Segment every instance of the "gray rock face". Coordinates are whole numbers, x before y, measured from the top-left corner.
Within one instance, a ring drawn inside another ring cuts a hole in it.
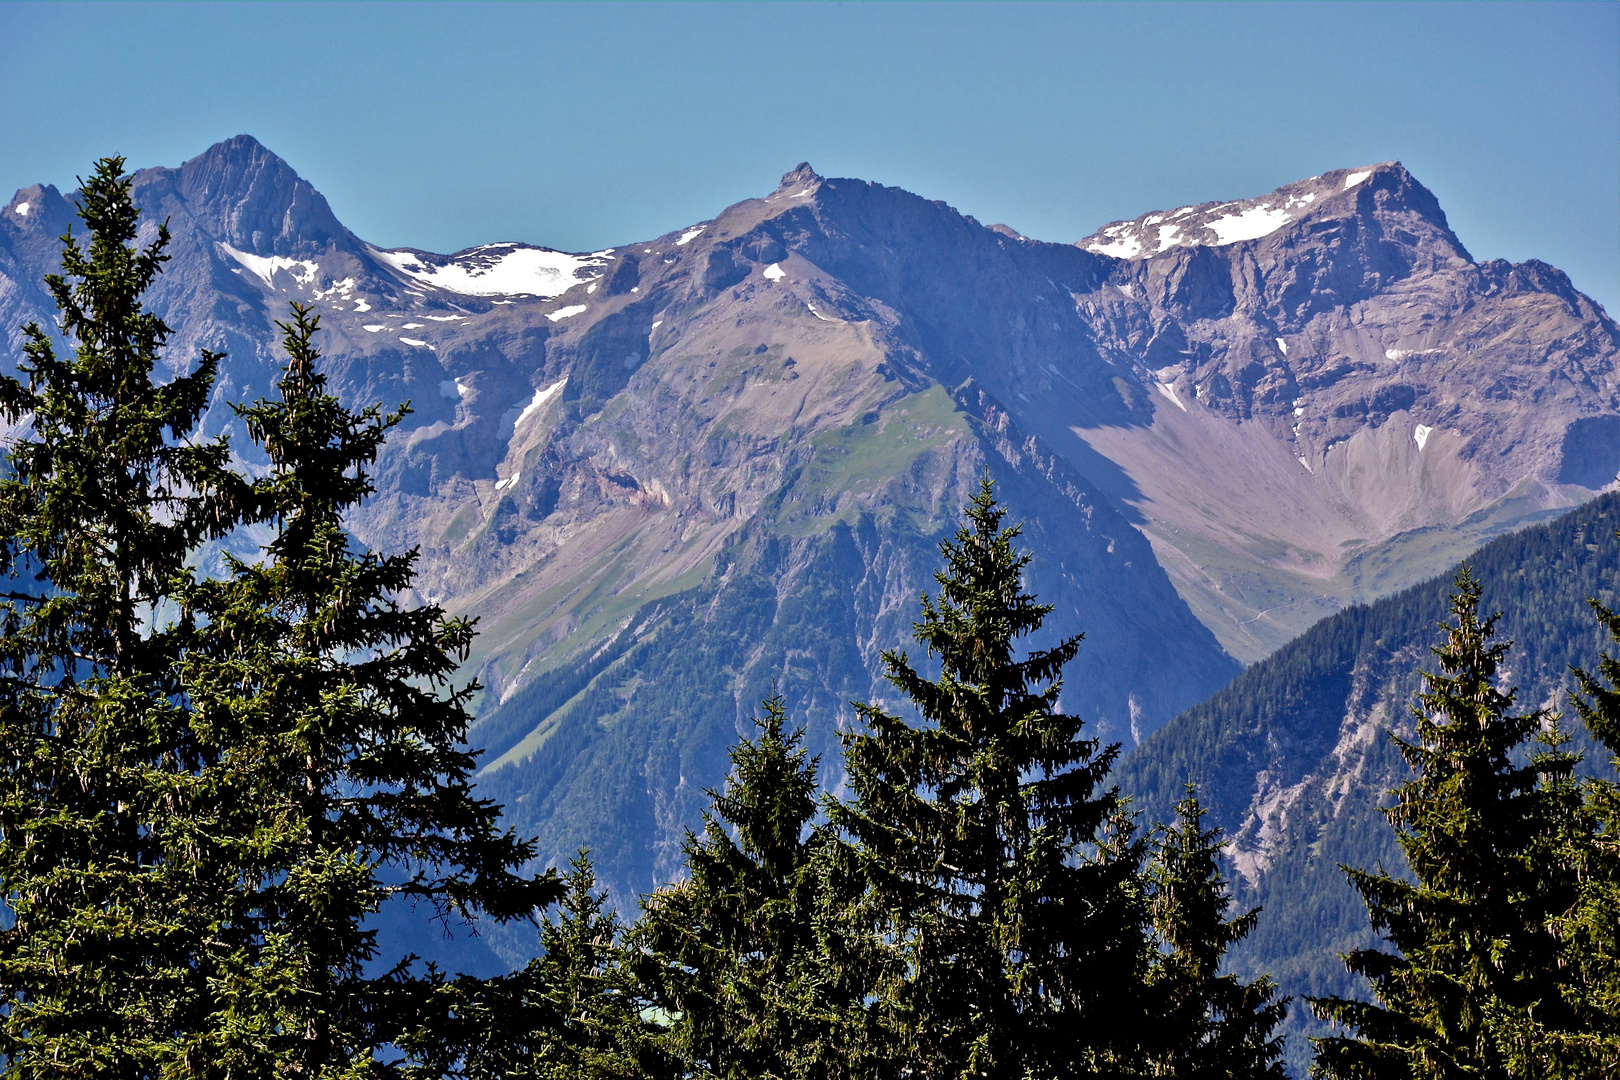
[[[176,330],[168,356],[178,371],[204,346],[228,350],[220,401],[268,393],[279,366],[273,322],[293,299],[315,304],[333,383],[351,403],[411,401],[414,412],[379,462],[380,495],[352,525],[371,544],[422,549],[421,592],[482,620],[475,667],[486,687],[475,738],[490,751],[485,781],[555,854],[612,835],[607,874],[622,888],[643,888],[674,869],[679,836],[724,768],[724,748],[773,679],[796,701],[830,770],[849,697],[883,695],[877,653],[906,643],[918,591],[931,585],[932,548],[979,475],[989,470],[1037,551],[1030,582],[1055,605],[1051,633],[1087,632],[1063,699],[1106,737],[1132,744],[1237,672],[1326,610],[1416,581],[1483,537],[1591,496],[1620,470],[1615,324],[1549,266],[1472,263],[1432,196],[1395,163],[1326,174],[1259,199],[1142,216],[1073,245],[1040,243],[899,190],[795,168],[774,192],[653,240],[583,255],[498,243],[450,255],[377,249],[352,236],[284,162],[244,135],[178,167],[140,172],[136,198],[176,236],[154,304]],[[28,188],[0,213],[0,321],[9,328],[52,316],[38,283],[71,216],[70,197]],[[210,431],[234,422],[223,407],[209,414]]]

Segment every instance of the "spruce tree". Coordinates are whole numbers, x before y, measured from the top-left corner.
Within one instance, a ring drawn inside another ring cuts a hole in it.
[[[176,668],[186,637],[165,606],[189,579],[185,560],[200,544],[221,537],[238,522],[244,485],[228,470],[225,441],[196,441],[192,434],[208,400],[220,355],[204,352],[195,371],[160,384],[153,377],[171,330],[141,302],[167,258],[168,230],[161,224],[145,248],[136,244],[138,216],[121,157],[101,159],[77,197],[89,244],[63,236],[62,273],[45,277],[73,354],[61,357],[49,333],[31,323],[18,378],[0,375],[0,414],[28,428],[11,443],[0,488],[0,568],[9,578],[0,613],[0,883],[13,917],[0,935],[0,1050],[10,1075],[178,1075],[194,1067],[187,1034],[205,1025],[210,1006],[211,944],[229,919],[235,868],[211,840],[220,813],[200,776],[219,756],[194,730]]]
[[[1287,999],[1277,1000],[1275,983],[1266,975],[1250,984],[1220,970],[1228,950],[1251,932],[1259,916],[1258,908],[1228,919],[1231,897],[1219,865],[1223,847],[1219,829],[1203,827],[1204,810],[1189,784],[1186,798],[1176,805],[1176,820],[1156,837],[1150,873],[1153,922],[1159,949],[1150,972],[1158,1030],[1150,1051],[1150,1074],[1185,1080],[1244,1080],[1285,1076],[1281,1063],[1282,1040],[1275,1030],[1286,1014]]]
[[[464,979],[454,988],[460,1024],[454,1041],[460,1057],[456,1071],[469,1080],[623,1080],[681,1076],[673,1069],[658,1039],[662,1030],[648,1002],[639,995],[620,942],[624,929],[598,889],[588,853],[581,851],[571,863],[558,912],[540,927],[541,956],[510,976],[485,982]]]
[[[498,808],[472,792],[473,753],[464,742],[475,684],[451,685],[475,631],[468,620],[448,618],[438,605],[405,606],[397,598],[412,585],[416,551],[386,556],[362,548],[344,529],[343,516],[373,490],[367,469],[404,409],[384,417],[376,406],[353,412],[328,391],[312,341],[319,320],[295,303],[291,322],[280,324],[289,358],[278,397],[236,409],[269,458],[269,471],[253,485],[256,514],[274,524],[274,535],[256,562],[228,558],[225,577],[193,583],[178,597],[191,638],[179,670],[199,731],[220,753],[216,790],[236,809],[227,834],[240,879],[210,1026],[197,1041],[221,1075],[377,1076],[409,1066],[398,1048],[414,1047],[431,1061],[442,1002],[437,974],[413,968],[410,957],[379,957],[367,920],[386,902],[425,904],[439,919],[525,918],[561,891],[554,877],[531,878],[518,871],[535,849],[496,826]]]
[[[1143,1036],[1140,985],[1147,941],[1137,879],[1141,845],[1122,833],[1100,845],[1119,809],[1116,794],[1101,787],[1118,750],[1083,737],[1081,718],[1058,711],[1062,668],[1079,650],[1079,635],[1018,659],[1014,643],[1039,629],[1051,608],[1023,590],[1022,575],[1031,558],[1013,547],[1020,529],[1005,526],[988,477],[965,509],[966,522],[942,546],[938,598],[924,597],[915,636],[941,665],[938,679],[925,678],[903,653],[883,653],[887,678],[921,714],[917,724],[869,703],[856,706],[868,729],[844,740],[851,803],[833,808],[833,821],[853,838],[870,881],[880,937],[898,944],[906,964],[905,976],[886,993],[906,1032],[909,1067],[916,1077],[1042,1077],[1120,1071]]]
[[[1492,1016],[1521,1014],[1558,1030],[1569,1027],[1551,920],[1574,902],[1573,879],[1560,855],[1561,824],[1572,811],[1567,780],[1575,759],[1559,747],[1556,733],[1525,761],[1522,752],[1553,719],[1546,711],[1513,712],[1515,692],[1499,690],[1496,676],[1511,643],[1493,641],[1498,615],[1481,620],[1477,611],[1481,587],[1466,566],[1457,579],[1445,644],[1434,649],[1441,672],[1422,674],[1426,686],[1413,709],[1417,740],[1396,740],[1416,778],[1392,791],[1395,803],[1387,812],[1413,877],[1409,880],[1384,871],[1348,870],[1350,882],[1365,899],[1373,925],[1397,951],[1360,950],[1345,957],[1348,970],[1369,979],[1375,1000],[1311,999],[1316,1014],[1353,1032],[1319,1039],[1313,1075],[1327,1077],[1493,1078],[1515,1075],[1492,1030]]]
[[[706,818],[702,836],[689,832],[684,846],[686,879],[650,896],[631,940],[643,957],[642,977],[659,1003],[674,1019],[668,1042],[674,1054],[692,1074],[730,1079],[884,1075],[884,1041],[862,999],[871,983],[872,950],[848,935],[850,906],[860,894],[835,838],[827,829],[813,826],[818,759],[806,757],[801,731],[789,731],[784,701],[774,694],[764,701],[756,739],[741,741],[730,749],[732,770]]]
[[[1560,987],[1567,1010],[1563,1027],[1522,1012],[1497,1009],[1490,1018],[1500,1048],[1516,1075],[1552,1078],[1620,1077],[1620,785],[1598,776],[1582,780],[1582,804],[1564,818],[1559,840],[1560,856],[1571,868],[1577,882],[1576,903],[1553,918],[1551,928],[1559,942]],[[1611,768],[1620,772],[1620,663],[1611,652],[1602,653],[1596,673],[1574,668],[1576,687],[1570,702],[1598,744],[1610,754]],[[1595,599],[1587,601],[1612,642],[1620,643],[1620,616]]]

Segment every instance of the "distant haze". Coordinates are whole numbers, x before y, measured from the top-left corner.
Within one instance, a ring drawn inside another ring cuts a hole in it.
[[[1400,160],[1444,196],[1451,223],[1477,258],[1546,259],[1614,313],[1620,300],[1619,6],[1592,3],[1537,5],[503,5],[0,5],[0,199],[35,181],[69,188],[96,155],[117,151],[142,164],[177,163],[214,141],[248,130],[296,163],[348,226],[377,243],[450,251],[507,239],[587,252],[673,228],[761,190],[802,159],[827,176],[860,176],[907,188],[1041,240],[1074,241],[1108,222],[1210,198],[1247,196],[1348,163]]]

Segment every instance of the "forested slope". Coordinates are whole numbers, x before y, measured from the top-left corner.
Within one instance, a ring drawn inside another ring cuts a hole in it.
[[[1420,670],[1431,669],[1454,573],[1448,573],[1373,604],[1353,607],[1322,621],[1145,741],[1120,767],[1116,778],[1146,820],[1166,820],[1186,781],[1196,783],[1214,821],[1227,832],[1240,903],[1265,907],[1257,931],[1233,957],[1238,971],[1271,971],[1291,995],[1351,990],[1337,954],[1372,940],[1364,907],[1349,887],[1339,866],[1401,865],[1392,831],[1378,811],[1388,789],[1408,774],[1387,733],[1411,734],[1410,706]],[[1591,596],[1613,606],[1620,577],[1620,494],[1610,493],[1549,523],[1498,538],[1466,560],[1484,584],[1483,610],[1503,612],[1499,633],[1515,642],[1507,661],[1507,679],[1519,688],[1520,707],[1565,703],[1571,664],[1591,668],[1605,642],[1586,601]],[[1298,1063],[1308,1048],[1297,1038],[1289,1056]],[[1588,755],[1587,768],[1603,768],[1603,755]],[[1589,746],[1585,731],[1574,730],[1577,745]],[[1303,1010],[1296,1008],[1293,1023],[1298,1031]]]

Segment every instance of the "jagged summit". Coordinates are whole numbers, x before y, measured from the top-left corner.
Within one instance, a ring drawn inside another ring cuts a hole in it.
[[[137,197],[146,203],[172,197],[183,201],[192,216],[212,237],[250,255],[265,257],[308,257],[335,246],[357,252],[359,243],[334,215],[324,197],[283,160],[250,135],[241,134],[214,145],[176,168],[142,169],[136,175]]]
[[[1220,247],[1272,237],[1308,218],[1401,210],[1420,218],[1440,240],[1466,259],[1468,255],[1452,233],[1436,198],[1396,160],[1358,167],[1338,169],[1283,186],[1259,198],[1205,203],[1146,213],[1133,220],[1111,222],[1076,245],[1095,253],[1121,259],[1144,259],[1186,248]]]
[[[801,162],[798,166],[783,175],[778,185],[777,192],[797,192],[801,190],[806,194],[821,184],[824,178],[815,172],[808,162]]]

